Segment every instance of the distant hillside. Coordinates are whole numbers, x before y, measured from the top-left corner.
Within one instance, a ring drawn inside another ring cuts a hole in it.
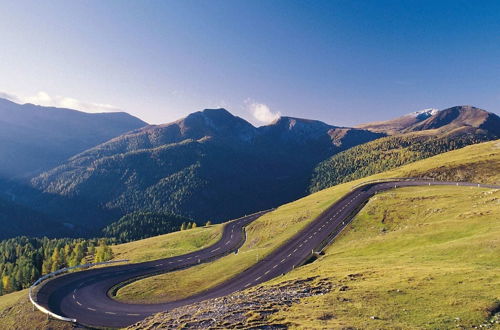
[[[0,235],[0,239],[24,235],[35,237],[88,237],[99,234],[99,229],[118,218],[119,214],[102,209],[94,203],[77,197],[70,197],[42,192],[26,184],[0,178],[0,224],[6,226]]]
[[[17,236],[22,234],[28,236],[57,236],[66,235],[69,230],[65,230],[64,224],[52,221],[49,217],[27,207],[5,199],[0,198],[0,225],[3,229],[0,232],[0,240]]]
[[[0,162],[0,177],[10,178],[27,176],[38,173],[58,165],[70,157],[121,134],[147,125],[146,123],[126,113],[103,113],[91,114],[69,109],[37,106],[32,104],[20,105],[0,98],[0,152],[2,156],[2,162]]]
[[[406,122],[407,126],[403,126],[401,118],[381,124],[373,125],[361,125],[379,131],[394,132],[395,127],[394,123],[399,123],[398,129],[402,133],[387,137],[358,146],[337,154],[321,163],[315,168],[309,191],[314,192],[341,183],[346,182],[391,169],[414,161],[473,144],[500,138],[500,118],[496,115],[480,109],[469,106],[458,106],[436,112],[431,116],[426,115],[415,123]]]
[[[397,118],[385,121],[381,121],[358,125],[356,127],[369,130],[375,132],[381,132],[386,133],[391,135],[403,132],[406,129],[432,116],[439,111],[436,109],[426,109],[419,111],[413,112]]]
[[[319,162],[342,150],[383,136],[383,134],[370,132],[365,130],[331,126],[321,122],[297,118],[283,117],[270,125],[257,128],[240,118],[234,116],[224,109],[207,109],[190,115],[185,118],[169,124],[146,127],[123,135],[81,153],[62,165],[40,175],[32,180],[33,185],[46,193],[90,200],[106,209],[125,214],[137,211],[164,212],[186,216],[198,221],[221,221],[278,205],[305,195],[312,170]]]
[[[481,130],[487,131],[498,135],[500,130],[500,118],[495,114],[479,108],[468,105],[450,107],[443,110],[429,109],[418,111],[390,120],[370,123],[358,125],[357,127],[375,132],[379,132],[386,133],[390,135],[426,130],[437,129],[440,133],[451,134],[458,128],[458,133],[468,132],[473,134],[478,133],[483,133]]]

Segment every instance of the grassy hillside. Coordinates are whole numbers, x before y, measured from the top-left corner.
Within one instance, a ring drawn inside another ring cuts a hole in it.
[[[188,230],[171,233],[150,238],[127,243],[111,246],[113,253],[113,260],[120,260],[127,259],[131,262],[142,262],[184,254],[194,251],[213,244],[220,239],[222,233],[223,225],[213,225],[206,227],[200,227]]]
[[[472,314],[462,310],[458,317],[469,318],[467,322],[471,322],[482,316],[486,317],[487,309],[491,307],[494,301],[490,302],[490,298],[495,289],[491,287],[483,288],[484,281],[480,279],[481,270],[485,267],[499,267],[491,264],[483,263],[489,259],[481,255],[476,263],[472,260],[473,265],[463,264],[464,273],[457,272],[462,266],[458,265],[455,269],[450,263],[446,263],[447,256],[443,255],[441,259],[445,258],[439,268],[434,267],[440,258],[437,251],[443,251],[447,244],[456,247],[455,243],[465,242],[473,238],[456,237],[456,232],[446,234],[447,225],[443,224],[442,229],[438,225],[442,218],[431,218],[432,212],[429,212],[429,219],[423,217],[424,221],[419,220],[418,216],[427,214],[417,213],[415,217],[402,222],[395,215],[389,214],[394,220],[387,220],[386,235],[398,236],[397,230],[403,230],[405,226],[424,230],[436,226],[435,238],[429,237],[430,241],[441,238],[443,245],[435,249],[423,246],[421,251],[416,246],[415,253],[424,251],[426,248],[428,252],[436,251],[430,254],[428,262],[422,259],[421,254],[412,259],[409,253],[413,251],[409,246],[405,246],[405,242],[410,243],[411,239],[398,241],[403,246],[390,245],[388,241],[383,241],[379,247],[374,245],[377,241],[374,235],[374,241],[368,240],[371,234],[376,235],[382,234],[380,224],[374,224],[372,229],[368,228],[364,231],[360,231],[359,219],[354,220],[353,227],[357,231],[345,232],[349,234],[359,232],[359,236],[354,240],[367,238],[366,245],[360,245],[365,251],[365,256],[360,255],[360,261],[367,260],[374,266],[372,259],[382,258],[385,250],[389,248],[387,257],[383,263],[387,266],[378,273],[369,274],[354,270],[364,267],[363,263],[357,264],[352,260],[356,258],[348,253],[354,253],[355,249],[351,247],[351,251],[340,257],[345,257],[343,268],[336,269],[329,260],[333,260],[333,253],[337,251],[337,242],[327,251],[327,255],[310,265],[301,268],[275,281],[275,282],[291,278],[298,278],[311,275],[320,268],[325,268],[325,276],[338,282],[339,285],[348,282],[347,286],[352,287],[352,290],[335,292],[324,297],[331,297],[327,302],[313,299],[305,303],[279,310],[274,318],[286,320],[292,325],[313,327],[320,323],[319,327],[336,327],[334,323],[341,316],[346,324],[365,324],[361,322],[379,322],[379,320],[371,320],[370,316],[384,317],[388,319],[392,317],[397,324],[405,324],[409,327],[419,327],[415,326],[408,326],[408,320],[413,318],[422,324],[426,322],[423,310],[425,304],[416,305],[414,309],[403,307],[399,310],[401,317],[397,316],[388,298],[401,293],[397,291],[410,290],[404,286],[399,287],[399,283],[414,283],[416,291],[411,291],[413,295],[405,294],[409,300],[408,304],[414,304],[416,300],[429,301],[428,295],[434,291],[424,287],[425,283],[445,283],[441,286],[433,288],[439,294],[447,294],[448,298],[444,301],[453,305],[456,298],[459,307],[463,305],[463,291],[458,292],[455,298],[450,297],[454,293],[448,289],[448,293],[441,291],[450,284],[444,282],[443,277],[437,273],[430,276],[440,281],[427,281],[423,275],[427,270],[448,271],[447,277],[453,276],[457,283],[461,280],[457,276],[467,277],[468,281],[476,276],[480,276],[472,283],[475,288],[473,292],[478,299],[478,303],[474,305]],[[231,255],[209,264],[196,267],[190,271],[181,271],[166,275],[158,276],[150,279],[153,290],[150,290],[148,294],[154,294],[147,299],[165,300],[174,299],[181,296],[182,290],[188,293],[199,291],[216,283],[224,278],[220,279],[222,270],[227,270],[232,268],[236,269],[235,273],[243,268],[247,267],[277,246],[277,244],[273,244],[270,238],[274,237],[280,242],[293,235],[333,202],[339,198],[353,186],[358,183],[370,179],[389,177],[420,176],[425,175],[448,180],[459,179],[489,183],[500,184],[500,141],[493,141],[467,147],[413,163],[394,170],[376,175],[365,179],[343,184],[327,189],[306,197],[295,202],[284,205],[275,211],[264,216],[249,226],[247,240],[238,255]],[[497,210],[493,201],[489,202],[487,200],[496,198],[498,204],[498,192],[490,195],[483,194],[483,190],[468,188],[471,194],[461,196],[462,190],[458,194],[454,192],[456,188],[441,187],[442,193],[438,191],[432,192],[439,200],[439,204],[444,206],[434,205],[430,199],[421,198],[418,194],[418,189],[430,189],[426,187],[415,188],[411,202],[403,196],[397,197],[404,190],[397,190],[386,193],[389,194],[394,193],[398,195],[387,195],[396,198],[394,204],[399,200],[406,209],[408,205],[416,205],[415,210],[437,209],[442,208],[443,210],[436,214],[447,214],[456,207],[459,213],[462,204],[476,206],[479,217],[481,212],[486,215],[483,219],[498,219],[498,215],[489,212],[485,207],[492,207],[492,212]],[[182,245],[184,240],[183,235],[194,234],[198,231],[205,235],[205,228],[198,228],[188,231],[179,232],[130,243],[115,247],[114,253],[116,259],[129,258],[134,261],[150,260],[159,257],[172,255],[178,252],[172,253],[169,249],[177,245],[171,241],[171,245],[162,246],[164,239],[176,237],[175,241]],[[41,315],[43,314],[30,312],[28,304],[21,314],[18,309],[4,310],[0,312],[2,320],[6,319],[17,320],[17,324],[25,324],[27,318],[34,318],[33,314]],[[354,290],[354,279],[351,283],[352,276],[344,277],[350,274],[354,274],[359,272],[363,273],[365,279],[369,277],[370,281],[359,281],[359,283],[366,283],[366,288],[370,287],[374,290],[364,293],[358,289]],[[361,297],[372,303],[385,303],[388,311],[393,310],[389,316],[380,313],[372,306],[365,305]],[[491,247],[490,251],[482,248],[481,253],[496,256],[498,252],[498,243],[486,241],[483,246]],[[337,304],[336,296],[341,301],[345,299],[352,299],[352,304],[348,308],[338,307],[337,311],[330,307],[333,303]],[[475,221],[476,214],[464,214],[471,225],[470,229],[465,228],[471,235],[475,233],[473,227],[482,221]],[[492,222],[485,222],[485,227],[477,229],[477,237],[484,238],[480,234],[484,232],[484,228],[491,228],[494,234],[498,227]],[[464,259],[471,254],[459,256],[464,250],[462,245],[452,260],[459,260]],[[366,327],[382,328],[386,327],[389,321],[385,320],[386,323],[369,323]],[[442,312],[444,318],[451,309],[447,307],[441,311],[436,306],[433,316]],[[354,295],[358,294],[356,299],[332,295],[336,292],[339,296],[343,292]],[[140,285],[144,287],[144,282],[139,281],[125,288],[131,292],[134,285]],[[491,274],[489,269],[483,278],[497,281]],[[398,266],[395,262],[402,256],[406,256],[402,265]],[[382,286],[379,292],[375,290],[382,283],[381,278],[387,281],[386,287]],[[317,308],[318,304],[329,306],[327,311]],[[404,275],[407,267],[408,277],[394,273],[399,269]],[[39,322],[33,320],[31,324],[45,324],[42,317]],[[132,298],[138,300],[144,298],[146,294],[142,294]],[[396,290],[395,292],[383,292],[387,286],[391,286],[390,290]],[[5,299],[9,299],[8,295],[0,298],[0,307]],[[411,311],[408,317],[403,318],[404,310]],[[173,283],[178,288],[174,290],[168,290]],[[383,271],[387,271],[387,276],[380,277]],[[426,220],[438,222],[433,224],[427,224]],[[397,251],[400,247],[403,255],[399,256]],[[377,202],[375,199],[370,203],[369,208]],[[221,227],[209,227],[209,230],[216,230]],[[346,234],[339,243],[343,240],[350,240]],[[189,248],[182,252],[179,248],[178,253],[188,252]],[[473,245],[472,251],[476,251],[477,245]],[[301,314],[304,323],[297,318]],[[362,310],[373,314],[367,316]],[[451,255],[451,250],[447,249],[445,252]],[[369,255],[368,253],[371,249],[373,253],[380,253]],[[431,191],[423,191],[424,197],[426,193],[431,193]],[[392,261],[397,267],[390,267]],[[452,239],[446,244],[447,237]],[[442,320],[435,324],[444,324]],[[457,204],[452,203],[457,197]],[[455,218],[458,213],[451,213]],[[416,260],[408,265],[409,260]],[[160,292],[160,286],[165,289]],[[411,235],[416,236],[416,231]],[[412,275],[412,280],[407,282]],[[441,193],[445,197],[439,197]],[[349,264],[347,260],[354,263]],[[431,269],[429,265],[434,265]],[[424,269],[420,273],[419,269]],[[432,295],[435,300],[436,295]],[[406,219],[407,214],[403,215]],[[21,304],[22,300],[17,302]]]
[[[314,192],[342,183],[354,180],[394,168],[452,150],[473,144],[490,140],[490,136],[475,135],[445,136],[437,137],[435,131],[419,132],[387,137],[366,143],[352,148],[335,155],[319,164],[314,171],[309,190]]]
[[[315,262],[299,269],[274,282],[305,278],[315,275],[329,278],[338,288],[324,295],[305,299],[300,303],[275,314],[271,320],[301,328],[340,328],[344,327],[367,328],[425,328],[442,329],[460,326],[469,328],[486,322],[490,316],[490,312],[500,305],[500,190],[447,187],[414,187],[394,190],[375,196],[355,218],[351,226],[328,249],[325,255]]]
[[[39,312],[33,312],[31,303],[29,302],[28,295],[28,290],[17,291],[0,297],[0,328],[3,329],[15,330],[38,329],[67,330],[73,329],[73,327],[70,323],[54,320],[47,320],[46,315]]]
[[[426,176],[435,177],[442,180],[467,180],[488,183],[500,183],[500,141],[494,141],[470,146],[410,164],[391,171],[336,186],[319,192],[280,207],[275,211],[265,215],[250,225],[247,230],[247,240],[240,250],[239,255],[230,255],[208,264],[204,264],[190,269],[156,276],[135,282],[119,290],[117,294],[118,298],[127,301],[168,301],[184,297],[206,289],[220,283],[245,269],[276,248],[306,225],[330,205],[346,193],[355,185],[366,180],[394,177],[411,177]]]
[[[137,241],[112,246],[114,260],[128,259],[132,262],[140,262],[169,257],[191,252],[212,244],[216,242],[221,236],[223,225],[214,225],[207,227],[201,227],[154,237]],[[0,329],[31,329],[35,324],[37,329],[72,329],[73,327],[67,323],[54,320],[47,320],[46,316],[40,312],[32,310],[32,306],[28,299],[28,290],[24,290],[0,296]]]
[[[309,189],[311,193],[337,184],[350,181],[385,171],[422,159],[473,144],[494,140],[500,138],[500,116],[472,106],[456,106],[439,111],[429,110],[409,114],[389,121],[360,125],[361,127],[379,132],[383,132],[395,135],[366,143],[337,154],[322,162],[315,168]]]

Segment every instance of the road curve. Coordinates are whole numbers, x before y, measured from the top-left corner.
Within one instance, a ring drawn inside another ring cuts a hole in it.
[[[348,225],[354,214],[358,212],[367,200],[378,192],[399,187],[427,185],[455,185],[477,187],[476,183],[425,181],[389,181],[391,182],[373,183],[356,188],[341,198],[297,234],[276,250],[251,267],[227,281],[203,292],[178,301],[158,304],[131,304],[115,301],[107,295],[108,291],[115,286],[130,279],[190,267],[202,262],[215,259],[240,247],[243,242],[242,228],[266,212],[259,213],[230,222],[225,227],[221,240],[208,248],[181,256],[142,263],[96,269],[68,274],[52,280],[41,287],[37,294],[38,303],[59,315],[77,319],[80,324],[97,327],[124,327],[139,321],[152,314],[197,302],[226,295],[262,283],[287,272],[302,264],[312,256],[313,252],[323,248]],[[500,186],[488,185],[481,185],[481,187],[499,189]]]

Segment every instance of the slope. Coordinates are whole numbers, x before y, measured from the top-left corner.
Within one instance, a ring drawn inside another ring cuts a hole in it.
[[[114,256],[113,260],[120,260],[127,259],[131,262],[140,262],[179,255],[191,252],[212,244],[220,238],[222,227],[221,225],[198,228],[154,237],[137,241],[112,246],[112,251]],[[2,326],[7,329],[17,329],[22,330],[35,327],[38,329],[74,329],[71,324],[53,319],[49,319],[43,314],[37,311],[33,311],[32,306],[28,299],[28,290],[23,290],[0,296],[0,318],[2,321]]]
[[[126,113],[98,113],[92,114],[69,109],[37,106],[32,104],[21,105],[4,99],[0,99],[0,152],[3,156],[2,162],[0,166],[0,177],[23,177],[35,174],[58,165],[70,157],[89,148],[97,145],[121,134],[147,125],[146,123]]]
[[[218,222],[273,207],[305,195],[312,168],[321,161],[335,153],[382,136],[365,130],[334,127],[318,121],[286,117],[281,118],[271,125],[257,128],[224,109],[208,109],[191,114],[183,119],[169,124],[147,127],[121,136],[77,155],[64,164],[43,174],[32,180],[34,186],[47,193],[90,200],[106,209],[122,214],[139,211],[170,212],[202,221]]]
[[[282,241],[293,234],[356,184],[364,180],[357,181],[333,187],[314,194],[293,203],[285,205],[270,213],[258,220],[249,227],[247,241],[239,254],[225,257],[223,263],[212,263],[209,270],[203,271],[202,275],[206,274],[211,275],[203,278],[201,283],[215,284],[223,269],[228,270],[242,262],[248,265],[264,255],[267,249],[275,248],[275,241]],[[468,147],[407,165],[395,170],[374,176],[371,178],[417,176],[427,175],[442,179],[459,179],[464,168],[468,169],[466,180],[500,184],[500,141],[493,141]],[[325,311],[317,308],[313,300],[311,302],[300,306],[304,322],[324,322],[330,320],[334,320],[338,312]],[[143,255],[146,259],[138,255],[139,260],[149,260],[147,255],[150,251],[159,252],[161,239],[156,237],[127,244],[124,252],[130,251]],[[172,315],[168,314],[158,316],[137,326],[138,328],[155,324],[157,326]],[[25,312],[7,316],[16,318],[19,324],[37,312],[31,312],[27,307]],[[274,312],[263,311],[261,316],[258,312],[246,316],[253,317],[257,320],[261,319],[266,323],[273,323],[266,318]],[[307,267],[315,267],[323,258],[286,276],[293,276]],[[343,279],[346,274],[336,273],[329,273],[328,277]],[[196,288],[196,283],[189,277],[183,281],[191,281],[188,289]],[[172,282],[161,279],[161,285],[165,288]],[[191,231],[165,235],[165,239],[174,235],[183,235]],[[176,273],[179,279],[189,275],[181,271]],[[266,293],[267,286],[253,290]],[[171,299],[175,296],[170,295],[167,289],[163,296]],[[281,320],[294,317],[289,315],[281,315]],[[338,286],[335,292],[350,292],[340,290],[343,284]],[[335,297],[328,299],[329,303],[337,301]],[[192,274],[197,274],[200,269],[192,269]],[[297,325],[298,320],[292,320],[290,325]],[[284,313],[289,307],[277,310]],[[363,301],[356,300],[356,306],[360,305]],[[308,304],[317,310],[307,309]],[[339,297],[339,303],[343,301],[344,297]],[[169,250],[162,251],[168,256]],[[343,312],[347,312],[351,309],[344,308]],[[290,278],[284,276],[283,281]],[[405,206],[410,204],[405,200]],[[368,315],[367,321],[372,321]],[[418,199],[411,202],[417,203]],[[422,293],[427,296],[427,291]],[[333,268],[328,266],[329,271]],[[357,309],[356,315],[360,314]],[[203,314],[201,309],[199,315]],[[311,272],[308,277],[315,272]]]
[[[216,285],[244,270],[269,253],[304,227],[330,205],[341,197],[357,184],[366,180],[393,177],[419,177],[424,176],[435,177],[441,180],[465,180],[498,184],[500,180],[500,142],[494,141],[486,143],[470,146],[407,165],[400,168],[363,179],[339,185],[316,193],[294,202],[281,206],[277,210],[265,215],[247,227],[247,240],[238,254],[225,257],[212,263],[198,266],[191,269],[140,280],[122,288],[118,292],[118,298],[127,301],[166,301],[175,300],[206,289]],[[466,178],[462,174],[464,168],[468,169]]]
[[[468,106],[460,106],[446,109],[426,116],[416,123],[400,127],[398,134],[360,145],[335,155],[319,164],[314,170],[313,176],[309,187],[310,193],[338,184],[390,169],[421,159],[476,143],[497,139],[500,137],[500,118],[496,115],[480,109]],[[385,127],[389,132],[395,129],[392,123],[387,122],[383,124],[371,126],[371,129],[380,130],[380,127]],[[414,118],[413,114],[406,117]],[[362,127],[369,127],[367,124]]]
[[[393,328],[432,329],[491,327],[500,320],[498,297],[500,293],[500,250],[499,245],[500,229],[499,190],[451,187],[402,188],[379,194],[370,201],[355,218],[352,223],[316,261],[246,292],[222,298],[246,311],[242,317],[234,317],[218,299],[159,314],[130,328],[138,329],[146,327],[163,328],[184,324],[231,328],[235,326],[246,327],[280,327],[318,329],[356,328],[369,329]],[[254,304],[259,297],[267,297],[267,303]],[[284,303],[272,296],[279,295],[287,299]],[[288,287],[296,287],[291,293]],[[192,317],[187,315],[196,310]],[[250,310],[244,306],[254,306]],[[311,292],[308,297],[304,292]]]

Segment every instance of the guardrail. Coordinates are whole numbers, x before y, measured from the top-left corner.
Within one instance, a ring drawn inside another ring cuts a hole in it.
[[[357,188],[368,184],[375,183],[383,182],[398,181],[435,181],[435,178],[430,178],[422,177],[424,178],[415,177],[411,178],[405,177],[407,178],[384,178],[366,181],[360,183],[352,187],[351,190],[355,190]]]
[[[70,267],[63,268],[45,275],[41,277],[30,286],[29,291],[29,298],[34,307],[35,307],[40,311],[56,319],[69,322],[75,323],[78,321],[73,318],[67,318],[54,313],[50,311],[44,307],[38,304],[32,294],[33,289],[39,284],[45,280],[56,276],[60,274],[68,272],[75,269],[83,268],[87,268],[95,266],[124,262],[128,262],[130,260],[118,260],[114,261],[108,261],[96,263],[91,263]]]

